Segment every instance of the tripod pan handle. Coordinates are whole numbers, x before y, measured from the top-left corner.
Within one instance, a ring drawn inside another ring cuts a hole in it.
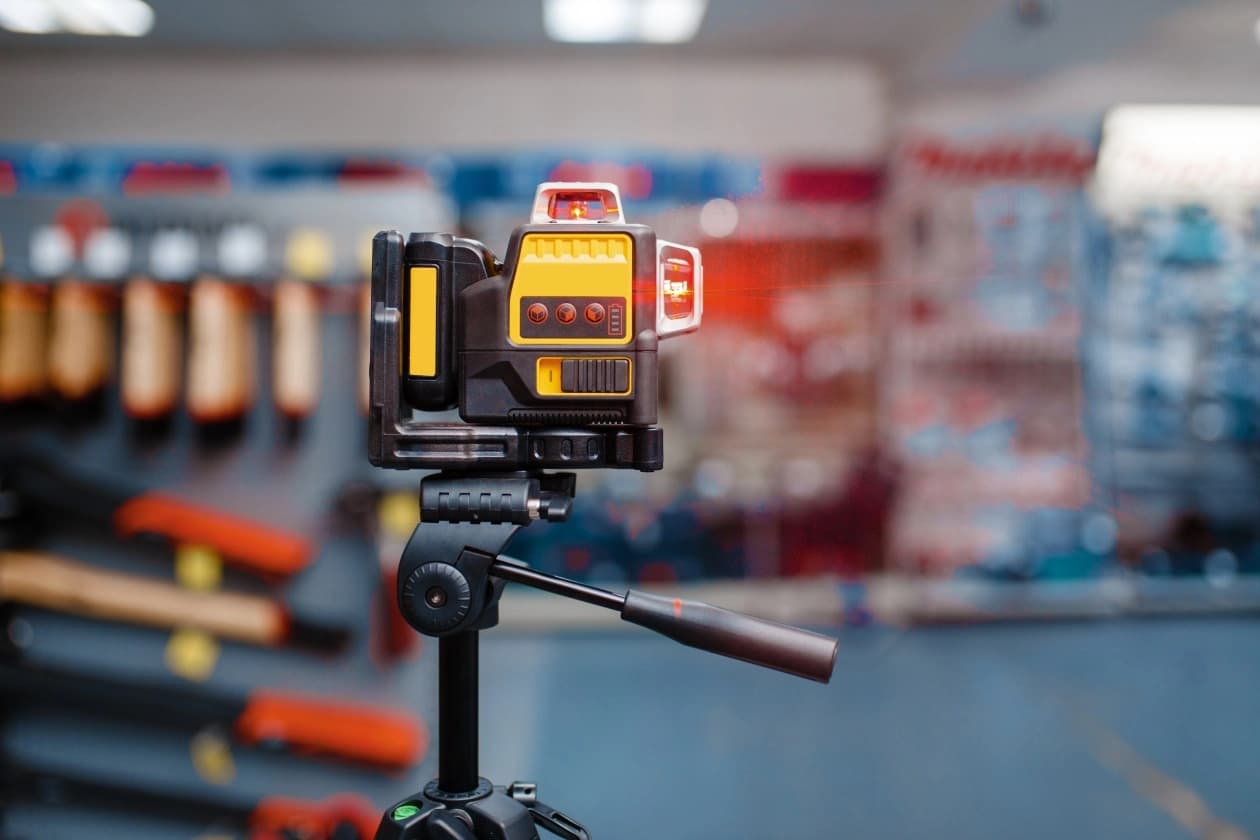
[[[655,631],[686,645],[823,683],[830,681],[839,640],[813,632],[753,617],[690,600],[657,596],[631,590],[627,593],[620,611],[622,619]]]

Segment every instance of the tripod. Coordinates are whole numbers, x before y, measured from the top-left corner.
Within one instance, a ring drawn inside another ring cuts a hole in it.
[[[498,624],[498,601],[507,582],[516,582],[620,612],[623,619],[661,633],[684,644],[824,683],[830,679],[838,642],[830,637],[689,601],[630,591],[623,595],[533,570],[500,554],[517,530],[535,520],[564,521],[570,512],[576,484],[574,474],[524,471],[509,473],[442,472],[421,481],[421,520],[402,554],[398,574],[398,603],[404,617],[418,632],[439,638],[439,774],[422,791],[390,806],[377,829],[376,840],[538,840],[538,826],[565,840],[588,840],[589,834],[579,823],[538,800],[535,784],[520,782],[497,787],[478,774],[478,633]]]

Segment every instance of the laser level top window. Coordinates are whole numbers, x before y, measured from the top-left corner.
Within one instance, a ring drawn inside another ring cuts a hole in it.
[[[549,182],[540,185],[536,194],[531,221],[535,223],[600,223],[624,223],[618,189],[613,183],[577,183]]]
[[[603,194],[592,192],[590,193],[557,193],[550,198],[549,216],[554,220],[579,221],[601,221],[606,217],[607,213]]]

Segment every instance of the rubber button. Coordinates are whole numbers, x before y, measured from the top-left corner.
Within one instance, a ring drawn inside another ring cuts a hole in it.
[[[527,317],[532,323],[541,324],[547,320],[549,313],[547,308],[544,304],[538,303],[533,303],[527,309]]]
[[[584,314],[587,321],[593,324],[599,324],[605,319],[605,308],[600,303],[592,303],[585,306]]]
[[[574,322],[577,316],[576,308],[571,303],[562,303],[557,307],[556,314],[557,320],[564,324],[570,324]]]

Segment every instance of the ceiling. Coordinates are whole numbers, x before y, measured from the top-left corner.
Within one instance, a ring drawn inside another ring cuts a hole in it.
[[[700,34],[691,45],[664,47],[576,47],[549,43],[542,29],[541,0],[360,0],[354,3],[334,0],[149,0],[157,15],[154,31],[143,39],[98,39],[0,34],[0,49],[71,48],[133,53],[184,51],[454,52],[459,54],[584,56],[595,50],[620,52],[685,51],[698,56],[831,56],[868,59],[885,69],[893,79],[923,91],[942,84],[1024,81],[1065,66],[1134,54],[1183,60],[1255,62],[1260,52],[1252,36],[1256,4],[1226,0],[896,0],[711,0]],[[1048,10],[1041,24],[1022,21],[1014,9],[1033,2]]]
[[[1260,67],[1260,46],[1257,42],[1257,25],[1260,18],[1260,6],[1252,0],[1215,0],[1211,2],[1181,4],[1172,12],[1161,17],[1148,29],[1135,51],[1145,56],[1175,63],[1187,69],[1244,69],[1254,74]]]
[[[554,53],[580,48],[551,43],[544,33],[540,0],[361,0],[355,3],[338,0],[147,0],[155,11],[155,29],[146,37],[136,41],[0,34],[0,44],[82,43],[123,45],[128,49],[195,47],[273,49],[410,50],[433,48],[444,50],[494,49]],[[698,39],[682,48],[708,53],[838,53],[888,56],[922,47],[924,41],[966,29],[974,18],[1003,3],[999,0],[781,0],[768,4],[757,0],[711,0]],[[623,46],[613,49],[630,50],[651,48]]]

